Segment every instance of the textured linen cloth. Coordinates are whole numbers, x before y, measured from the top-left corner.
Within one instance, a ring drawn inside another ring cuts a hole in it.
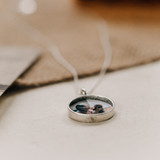
[[[43,48],[42,54],[38,61],[28,70],[16,80],[15,85],[22,86],[37,86],[67,80],[72,78],[72,74],[59,64],[46,49],[44,45],[41,43],[42,39],[36,40],[35,32],[26,25],[28,23],[39,31],[57,45],[62,54],[76,69],[80,77],[82,77],[98,73],[100,71],[104,58],[103,49],[98,36],[96,25],[99,19],[97,15],[100,15],[108,22],[110,38],[113,54],[112,62],[108,70],[112,71],[123,68],[146,63],[156,60],[160,58],[160,48],[159,44],[160,38],[160,25],[159,21],[160,17],[160,6],[155,6],[147,7],[129,6],[99,5],[95,4],[89,5],[80,5],[77,1],[69,0],[45,0],[47,1],[39,0],[38,2],[38,10],[32,15],[25,16],[16,14],[24,21],[17,21],[16,18],[12,12],[8,13],[6,18],[5,14],[8,3],[8,1],[3,1],[3,7],[0,8],[4,14],[1,14],[0,20],[1,24],[0,29],[0,45],[29,45]]]

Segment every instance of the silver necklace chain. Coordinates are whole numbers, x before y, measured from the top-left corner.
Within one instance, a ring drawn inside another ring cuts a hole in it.
[[[13,24],[18,24],[22,26],[21,29],[23,29],[25,34],[27,30],[32,36],[32,39],[39,43],[43,46],[47,48],[50,53],[51,51],[51,53],[55,60],[65,68],[72,74],[74,82],[75,89],[75,93],[84,95],[87,94],[92,94],[93,92],[98,86],[101,82],[104,77],[105,73],[107,70],[111,62],[112,56],[112,51],[109,39],[109,36],[107,24],[102,18],[96,25],[98,32],[99,38],[103,48],[104,54],[104,61],[102,66],[97,80],[94,84],[90,89],[86,91],[85,89],[81,88],[79,84],[80,84],[78,74],[76,70],[62,55],[57,46],[37,29],[33,27],[28,23],[27,23],[15,14],[14,13],[7,15],[8,13],[7,11],[6,17],[9,22]],[[14,11],[13,8],[13,4],[11,9],[9,6],[10,11]]]
[[[75,85],[75,92],[79,94],[92,94],[94,91],[98,86],[102,80],[110,64],[112,57],[112,52],[108,34],[107,29],[107,25],[105,21],[101,20],[102,21],[97,24],[97,27],[99,38],[103,48],[104,52],[104,61],[102,66],[97,80],[91,88],[91,89],[87,91],[83,88],[80,87],[79,82],[78,74],[75,68],[63,57],[58,48],[54,45],[49,46],[47,47],[48,49],[52,54],[55,59],[64,67],[71,73],[72,73]]]

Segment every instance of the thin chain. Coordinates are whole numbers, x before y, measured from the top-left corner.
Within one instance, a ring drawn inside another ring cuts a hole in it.
[[[112,57],[112,52],[110,43],[107,29],[107,25],[105,21],[103,20],[101,20],[98,24],[97,22],[97,27],[99,38],[101,42],[104,52],[104,61],[99,75],[98,79],[90,90],[87,91],[87,94],[90,94],[94,92],[94,91],[98,86],[101,82],[104,77],[105,73],[107,70],[110,64]],[[79,81],[78,74],[76,70],[62,55],[56,46],[51,45],[48,49],[52,54],[57,61],[62,65],[70,72],[72,73],[74,79],[75,85],[75,89],[76,93],[80,94],[80,91],[83,90],[79,85]]]
[[[32,36],[32,38],[43,46],[47,48],[52,54],[56,61],[69,71],[73,76],[74,81],[75,89],[76,94],[80,94],[80,93],[83,89],[80,87],[79,82],[78,74],[75,68],[64,58],[56,45],[44,35],[37,29],[33,27],[28,23],[27,23],[15,14],[13,14],[13,13],[5,17],[8,18],[9,18],[8,21],[13,24],[13,23],[16,24],[23,26],[19,28],[23,29],[28,35],[28,31]],[[107,70],[111,62],[112,56],[112,52],[110,43],[109,38],[109,36],[107,24],[102,18],[97,24],[96,26],[98,31],[99,38],[103,48],[104,52],[104,62],[102,66],[101,70],[99,74],[98,79],[90,90],[87,91],[87,94],[91,94],[98,86],[101,82],[104,77],[105,73]],[[11,11],[15,11],[13,9],[13,4],[10,9]]]
[[[101,69],[98,80],[96,82],[93,87],[92,87],[88,93],[92,93],[98,86],[101,82],[104,77],[105,74],[107,70],[110,65],[112,58],[112,51],[110,43],[108,29],[106,21],[105,21],[102,19],[100,23],[98,23],[97,27],[99,34],[99,38],[101,42],[103,48],[104,54],[104,62]]]

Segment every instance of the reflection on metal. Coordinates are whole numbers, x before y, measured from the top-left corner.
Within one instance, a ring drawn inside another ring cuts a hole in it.
[[[8,85],[4,85],[0,84],[0,97],[9,86]]]
[[[21,13],[26,14],[34,14],[32,13],[36,12],[37,8],[37,4],[35,0],[20,0],[18,7],[18,9]]]
[[[0,90],[4,91],[5,90],[8,88],[8,85],[4,85],[0,84]]]

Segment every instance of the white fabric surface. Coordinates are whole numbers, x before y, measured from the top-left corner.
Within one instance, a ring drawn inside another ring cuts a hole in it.
[[[51,85],[39,88],[20,91],[5,94],[0,100],[0,160],[76,160],[122,160],[152,160],[150,159],[159,160],[160,158],[160,154],[159,150],[160,146],[160,76],[160,62],[156,62],[151,64],[136,67],[107,74],[101,84],[94,93],[96,94],[106,96],[114,100],[116,104],[116,115],[111,119],[102,123],[92,124],[87,124],[74,121],[67,117],[67,104],[75,97],[73,87],[73,82],[68,82]],[[81,80],[85,86],[82,87],[90,86],[97,76]]]

